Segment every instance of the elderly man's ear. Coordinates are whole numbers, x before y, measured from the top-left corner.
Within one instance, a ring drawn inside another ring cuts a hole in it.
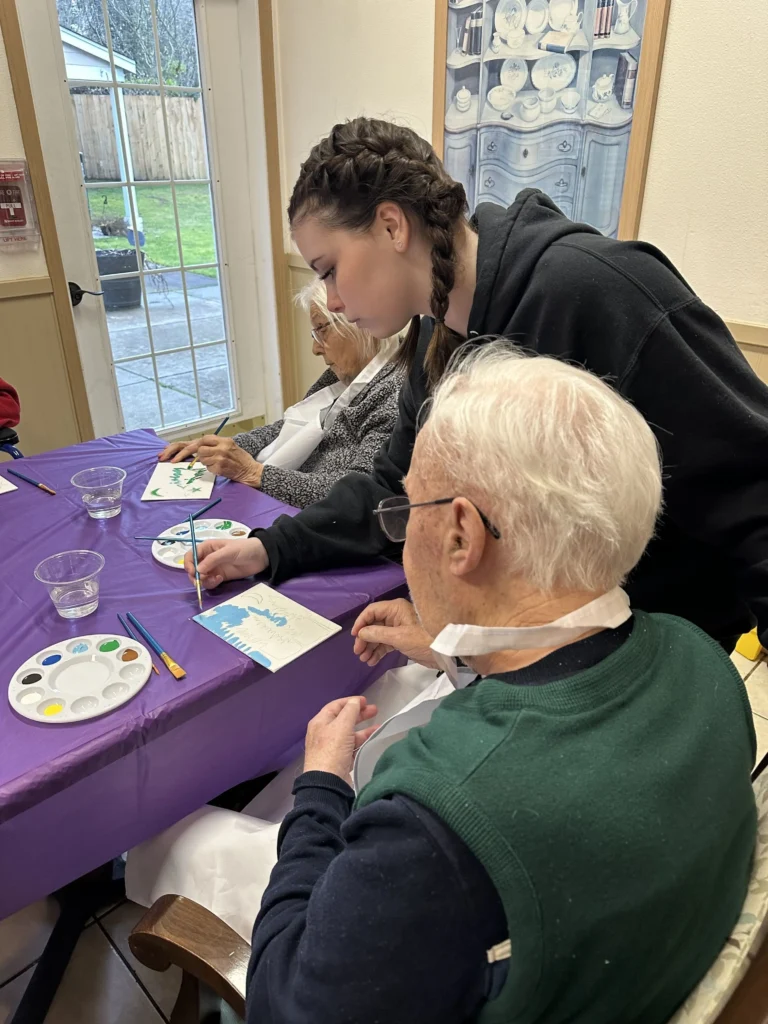
[[[451,573],[456,576],[465,576],[477,570],[482,560],[485,551],[488,535],[478,511],[472,503],[465,498],[459,497],[452,502],[450,509],[449,556]]]

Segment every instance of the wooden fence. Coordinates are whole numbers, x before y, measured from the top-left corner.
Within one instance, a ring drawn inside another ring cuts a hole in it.
[[[124,101],[128,135],[135,181],[169,180],[171,170],[163,120],[160,95],[126,92]],[[118,181],[120,176],[112,102],[109,95],[91,94],[73,94],[73,99],[86,181]],[[197,96],[166,96],[171,157],[175,179],[199,179],[208,177],[205,134],[202,102]]]

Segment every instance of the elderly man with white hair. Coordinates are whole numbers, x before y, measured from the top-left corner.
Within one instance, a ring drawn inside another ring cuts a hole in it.
[[[388,499],[376,513],[391,540],[404,542],[404,565],[413,601],[373,604],[356,623],[356,645],[366,661],[393,647],[447,671],[455,686],[442,677],[397,718],[372,733],[376,707],[363,697],[343,698],[325,707],[308,726],[304,770],[292,786],[296,802],[280,828],[277,856],[253,931],[247,1020],[277,1024],[450,1024],[474,1020],[486,1024],[665,1024],[714,961],[738,917],[747,890],[757,821],[750,779],[756,743],[744,686],[724,651],[694,625],[672,616],[631,611],[621,585],[650,540],[662,498],[657,444],[642,416],[610,387],[587,372],[547,358],[524,358],[506,346],[484,345],[440,382],[415,447],[403,498]]]

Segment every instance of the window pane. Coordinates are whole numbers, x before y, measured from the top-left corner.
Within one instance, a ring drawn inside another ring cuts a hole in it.
[[[87,198],[89,207],[93,240],[101,276],[134,272],[139,269],[134,246],[134,236],[130,192],[127,187],[116,187],[106,188],[87,188]],[[113,252],[117,250],[125,250],[124,256],[105,256],[101,252]]]
[[[143,181],[164,181],[170,179],[170,163],[166,141],[161,98],[159,91],[145,90],[117,89],[117,102],[121,109],[128,152],[125,157],[126,171],[126,180]]]
[[[124,421],[126,430],[155,427],[162,423],[157,396],[152,359],[147,358],[117,365],[115,369]]]
[[[162,273],[149,273],[145,278],[154,346],[156,352],[173,349],[190,347],[190,339],[183,293],[181,272],[174,271]]]
[[[117,74],[119,79],[129,82],[134,81],[150,84],[159,82],[155,50],[154,35],[152,28],[150,0],[107,0],[108,13]],[[84,7],[87,0],[80,0]]]
[[[176,185],[176,194],[178,207],[182,249],[185,266],[216,263],[217,259],[210,188],[208,184]]]
[[[79,80],[112,82],[112,78],[102,6],[101,2],[90,0],[57,0],[58,18],[62,33],[62,40],[67,78],[71,80]]]
[[[102,279],[101,284],[104,296],[107,324],[113,357],[116,360],[152,352],[150,342],[139,276],[116,280]],[[144,362],[140,364],[130,363],[130,369],[140,368],[146,369]]]
[[[222,344],[196,348],[195,352],[201,400],[203,404],[203,414],[208,415],[217,412],[225,412],[233,406],[228,352],[226,344]]]
[[[155,0],[156,6],[158,34],[164,83],[170,85],[194,87],[200,84],[196,31],[193,0]]]
[[[140,186],[135,189],[137,212],[139,220],[139,243],[145,255],[145,269],[153,269],[179,266],[179,251],[171,186]]]
[[[201,416],[196,390],[191,351],[189,350],[156,356],[164,420],[167,425],[196,420]]]
[[[169,93],[166,97],[166,107],[173,172],[175,180],[196,179],[205,179],[209,176],[202,97],[200,93],[189,94]]]
[[[75,87],[70,90],[75,119],[81,169],[84,182],[121,181],[113,91],[108,89]]]
[[[226,338],[221,290],[218,278],[218,272],[214,269],[186,272],[186,278],[190,309],[190,316],[192,327],[193,343],[197,345],[217,341],[222,341]]]
[[[150,380],[154,380],[154,367],[152,359],[148,357],[141,359],[132,359],[124,363],[116,363],[115,368],[115,372],[118,385],[121,387]]]

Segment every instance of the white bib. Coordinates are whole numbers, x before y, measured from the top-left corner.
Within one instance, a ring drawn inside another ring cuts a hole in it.
[[[520,650],[548,648],[572,641],[591,629],[616,628],[631,617],[629,598],[623,588],[617,587],[593,601],[547,624],[533,627],[490,627],[450,624],[443,629],[431,645],[439,666],[453,679],[457,671],[456,658],[481,655],[504,650]]]
[[[263,464],[291,470],[299,469],[317,447],[338,416],[370,382],[390,360],[398,347],[399,339],[395,338],[383,343],[379,352],[347,387],[340,380],[316,392],[285,411],[281,430],[277,438],[263,449],[257,457],[257,461]]]
[[[358,750],[353,769],[353,782],[356,793],[370,780],[377,760],[387,748],[405,736],[410,729],[427,724],[444,697],[456,689],[462,689],[478,676],[472,669],[457,666],[456,657],[475,656],[503,650],[544,648],[575,640],[590,629],[603,628],[616,628],[631,617],[629,598],[621,588],[617,588],[549,624],[535,627],[490,627],[448,624],[430,646],[445,675],[441,675],[397,714],[384,723]]]
[[[403,708],[384,722],[368,740],[357,751],[352,774],[353,784],[356,794],[370,780],[377,761],[387,748],[400,740],[413,728],[427,724],[433,713],[444,697],[458,689],[462,689],[477,677],[477,673],[462,667],[458,671],[456,684],[446,674],[442,673]]]

